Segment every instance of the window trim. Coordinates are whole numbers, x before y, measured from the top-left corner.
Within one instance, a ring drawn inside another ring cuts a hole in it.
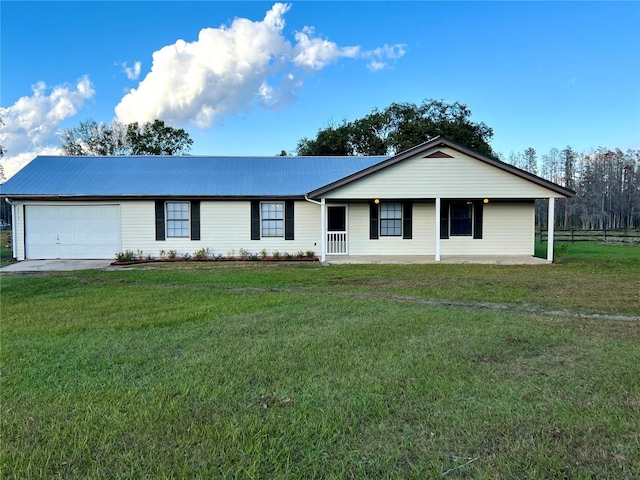
[[[380,228],[379,232],[381,237],[402,237],[403,233],[404,212],[403,203],[400,201],[385,201],[380,203],[379,222]],[[398,217],[383,217],[383,206],[393,205],[399,207],[392,210],[393,214],[399,212],[400,216]],[[389,222],[393,222],[394,226],[390,227],[389,225],[383,226],[383,221]],[[382,233],[386,230],[387,232],[391,229],[399,233]]]
[[[284,201],[262,201],[259,203],[260,207],[259,211],[260,225],[260,238],[285,238],[285,225],[286,217],[285,210],[286,206]],[[263,205],[281,205],[281,218],[267,219],[263,219]],[[270,235],[264,233],[264,221],[280,222],[280,234]]]
[[[164,205],[165,221],[165,238],[191,238],[191,202],[187,201],[166,201]],[[168,208],[170,204],[186,204],[187,206],[186,218],[173,219],[169,218],[169,210]],[[170,222],[180,222],[181,226],[180,230],[182,232],[186,231],[186,235],[171,235],[169,226]]]

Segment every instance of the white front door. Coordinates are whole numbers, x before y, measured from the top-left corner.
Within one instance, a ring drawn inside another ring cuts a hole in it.
[[[120,209],[119,205],[42,206],[38,205],[26,205],[25,210],[25,242],[27,259],[105,259],[114,258],[115,254],[121,250],[121,232]]]

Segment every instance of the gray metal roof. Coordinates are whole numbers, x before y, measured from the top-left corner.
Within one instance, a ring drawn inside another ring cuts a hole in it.
[[[219,196],[225,197],[278,196],[300,196],[384,161],[390,157],[381,156],[373,157],[336,156],[318,157],[219,157],[197,156],[38,156],[0,187],[0,194],[7,197],[40,196]]]

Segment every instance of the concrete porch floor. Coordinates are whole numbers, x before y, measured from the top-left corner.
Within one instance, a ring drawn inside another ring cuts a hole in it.
[[[386,256],[362,256],[340,255],[327,256],[327,261],[330,265],[351,264],[460,264],[484,264],[507,265],[541,265],[550,263],[546,259],[530,256],[442,256],[440,262],[436,262],[434,256],[414,256],[408,255]]]

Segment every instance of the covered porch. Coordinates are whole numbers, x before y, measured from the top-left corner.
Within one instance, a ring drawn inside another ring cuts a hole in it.
[[[481,264],[504,265],[546,265],[551,263],[548,259],[531,256],[441,256],[440,260],[436,260],[434,255],[415,256],[411,255],[380,256],[368,255],[327,255],[325,260],[327,264],[333,265],[350,264]]]

